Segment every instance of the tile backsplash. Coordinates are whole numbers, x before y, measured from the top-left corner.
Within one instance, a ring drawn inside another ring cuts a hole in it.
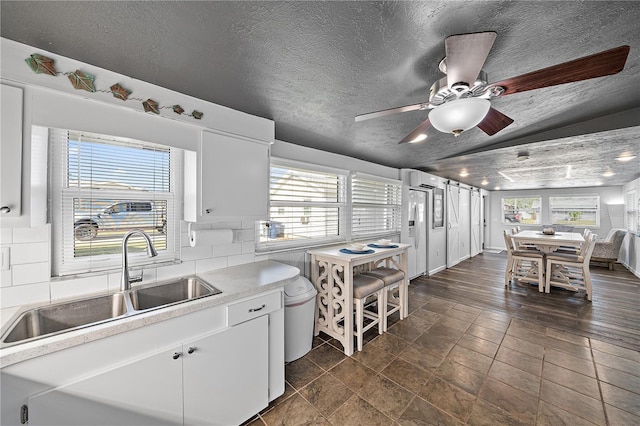
[[[120,271],[112,271],[107,273],[66,279],[51,279],[51,225],[29,228],[0,228],[0,245],[5,252],[8,247],[9,253],[7,260],[9,264],[8,270],[2,270],[0,274],[0,307],[4,308],[111,290],[119,289],[120,281]],[[181,264],[144,268],[143,283],[149,283],[262,260],[270,259],[297,266],[304,275],[304,250],[294,252],[269,255],[255,255],[255,230],[253,221],[236,221],[222,223],[193,225],[193,229],[233,229],[235,239],[230,244],[190,247],[188,238],[186,221],[181,224]]]

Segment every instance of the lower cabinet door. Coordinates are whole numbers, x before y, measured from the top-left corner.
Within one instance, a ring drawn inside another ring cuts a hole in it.
[[[178,425],[183,423],[182,386],[182,346],[163,351],[99,373],[75,382],[61,386],[33,396],[28,399],[28,422],[30,426],[47,425]]]
[[[238,425],[268,406],[268,315],[264,315],[213,334],[185,343],[182,350],[184,354],[183,365],[184,413],[184,423],[191,425]]]

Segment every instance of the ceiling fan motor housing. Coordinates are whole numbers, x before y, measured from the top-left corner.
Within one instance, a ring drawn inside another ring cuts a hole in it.
[[[467,82],[454,83],[451,87],[448,86],[447,77],[443,77],[437,81],[431,86],[430,91],[429,103],[432,108],[457,99],[468,98],[481,98],[488,99],[496,97],[503,93],[504,90],[498,86],[493,86],[489,87],[487,82],[488,78],[487,73],[481,70],[478,76],[471,87]]]

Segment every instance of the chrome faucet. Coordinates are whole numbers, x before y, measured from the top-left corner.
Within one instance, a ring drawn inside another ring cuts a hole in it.
[[[138,234],[145,238],[147,245],[147,253],[148,257],[156,257],[158,254],[148,234],[141,230],[132,230],[125,234],[122,241],[122,264],[121,287],[121,291],[130,290],[132,282],[137,281],[130,278],[128,264],[128,251],[127,246],[128,240],[133,234]]]

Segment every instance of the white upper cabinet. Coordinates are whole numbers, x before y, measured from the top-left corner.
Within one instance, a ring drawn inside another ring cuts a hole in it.
[[[23,93],[22,89],[2,84],[0,85],[1,113],[0,162],[0,220],[12,217],[19,217],[21,213],[22,157],[22,137]]]
[[[268,218],[269,189],[269,159],[270,143],[247,138],[231,136],[203,130],[202,138],[199,142],[197,152],[186,152],[185,157],[184,220],[192,222],[206,222],[225,221],[242,219],[257,220]]]

